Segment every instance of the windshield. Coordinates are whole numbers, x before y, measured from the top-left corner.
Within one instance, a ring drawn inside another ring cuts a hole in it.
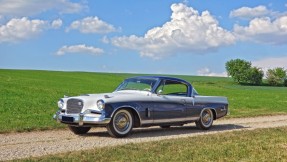
[[[125,90],[136,90],[147,91],[151,91],[157,80],[153,79],[134,78],[129,78],[131,79],[126,79],[125,81],[120,84],[120,85],[116,90],[116,91]]]

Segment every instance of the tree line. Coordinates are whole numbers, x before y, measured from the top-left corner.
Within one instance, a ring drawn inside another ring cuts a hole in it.
[[[264,73],[262,69],[257,67],[252,66],[251,62],[245,60],[239,59],[233,59],[231,60],[226,62],[225,67],[227,71],[228,76],[232,77],[234,81],[240,84],[261,85],[263,82]],[[272,69],[268,69],[266,73],[266,79],[268,84],[272,86],[286,86],[287,88],[287,70],[281,67],[279,67]]]

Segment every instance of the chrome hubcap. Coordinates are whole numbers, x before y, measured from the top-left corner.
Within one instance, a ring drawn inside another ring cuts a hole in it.
[[[129,118],[125,113],[120,113],[116,116],[115,121],[115,125],[117,130],[121,132],[122,132],[128,129],[130,123]]]
[[[202,115],[202,121],[204,125],[209,125],[212,120],[211,118],[212,116],[210,111],[204,111]]]

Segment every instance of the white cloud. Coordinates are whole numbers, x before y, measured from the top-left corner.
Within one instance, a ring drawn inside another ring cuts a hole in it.
[[[279,67],[284,67],[282,68],[287,69],[287,56],[282,56],[284,57],[274,57],[266,58],[258,60],[252,61],[252,65],[258,67],[262,68],[265,72],[269,69],[271,69]]]
[[[6,16],[17,17],[29,16],[34,15],[51,10],[55,10],[61,13],[76,13],[82,11],[86,6],[80,3],[75,3],[71,2],[68,0],[50,0],[46,1],[32,0],[0,0],[0,15]]]
[[[250,21],[249,25],[247,26],[234,25],[234,32],[236,33],[237,37],[241,39],[242,40],[251,40],[255,42],[266,44],[271,44],[275,45],[282,44],[286,44],[287,42],[287,38],[286,40],[287,34],[287,16],[281,16],[272,21],[271,18],[267,17],[260,18],[256,18]]]
[[[216,76],[223,77],[227,77],[227,73],[226,72],[218,73],[212,72],[209,68],[205,67],[197,71],[197,74],[200,76]]]
[[[5,24],[0,26],[0,43],[7,42],[16,42],[34,37],[44,31],[49,29],[58,27],[60,24],[61,19],[55,20],[51,23],[51,24],[47,21],[37,19],[31,20],[30,20],[26,17],[24,17],[20,19],[16,18],[10,20]]]
[[[68,31],[72,29],[77,30],[78,30],[83,33],[94,33],[103,34],[113,32],[117,31],[116,30],[114,26],[105,22],[101,20],[97,17],[96,16],[94,17],[87,17],[81,20],[79,20],[72,22],[70,26],[67,30]]]
[[[219,26],[218,21],[207,11],[202,12],[201,14],[196,10],[191,7],[186,6],[185,4],[180,3],[178,4],[172,4],[171,7],[172,13],[171,20],[162,25],[162,27],[156,27],[150,30],[142,37],[134,35],[128,36],[119,37],[115,37],[111,39],[111,43],[116,46],[124,48],[129,49],[135,50],[140,52],[141,56],[150,57],[154,59],[159,59],[167,56],[176,54],[181,53],[204,53],[217,50],[219,47],[232,44],[235,42],[235,38],[232,33],[231,33]]]
[[[234,10],[230,12],[230,17],[236,17],[244,19],[251,19],[257,17],[265,16],[273,12],[271,12],[271,11],[266,8],[266,6],[260,5],[258,6],[253,8],[247,7],[242,7],[238,9]]]
[[[61,27],[63,22],[62,21],[61,19],[59,19],[52,21],[52,25],[51,23],[52,28],[57,29]]]
[[[68,53],[74,53],[85,54],[98,55],[104,53],[104,50],[102,49],[90,46],[86,46],[85,44],[82,44],[78,45],[66,46],[66,45],[60,48],[56,53],[56,55],[60,55],[58,56],[64,55]]]
[[[25,18],[17,19],[12,19],[4,25],[0,26],[0,43],[3,42],[18,42],[16,41],[27,39],[36,35],[42,32],[47,26],[47,22],[42,20],[29,20],[28,18],[24,17]]]

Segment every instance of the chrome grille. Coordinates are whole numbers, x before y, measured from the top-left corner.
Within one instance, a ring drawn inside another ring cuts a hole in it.
[[[83,101],[78,99],[69,99],[67,102],[67,114],[75,114],[80,113],[83,107]]]

